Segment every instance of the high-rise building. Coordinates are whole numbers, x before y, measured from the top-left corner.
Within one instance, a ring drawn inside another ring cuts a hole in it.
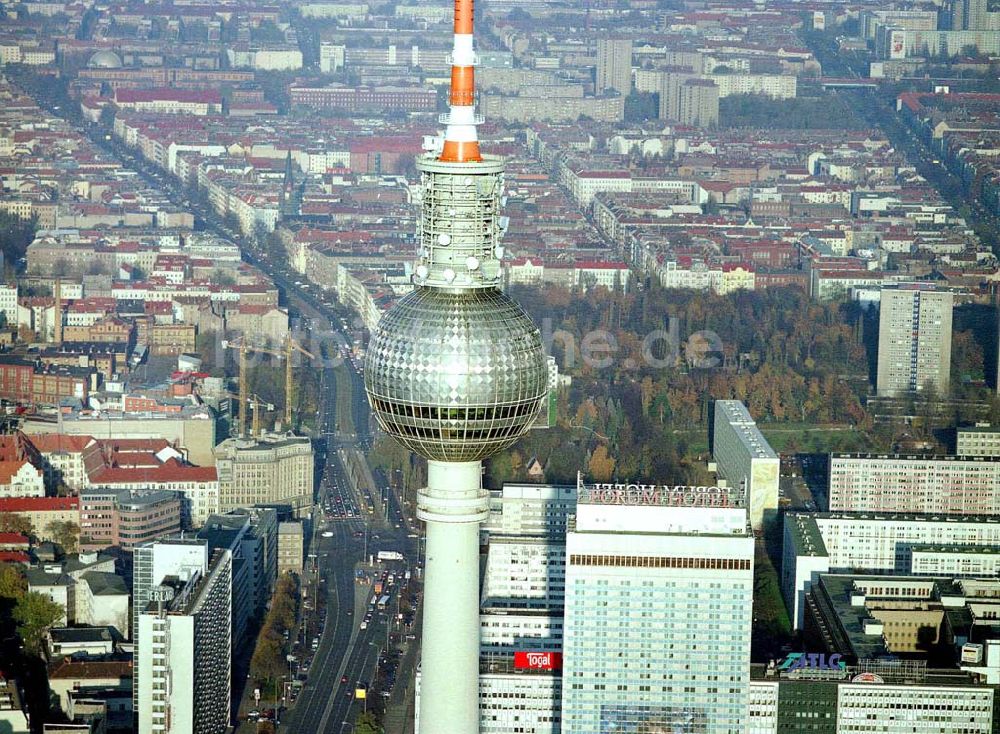
[[[921,513],[1000,516],[1000,497],[996,491],[1000,483],[1000,457],[986,456],[831,454],[829,462],[828,498],[830,511]]]
[[[953,296],[951,292],[908,284],[885,287],[881,289],[877,379],[876,387],[878,395],[891,397],[924,390],[930,386],[941,396],[949,391],[951,351]]]
[[[950,17],[950,30],[961,30],[965,29],[965,0],[952,0],[947,17]]]
[[[660,91],[659,117],[672,120],[684,125],[699,127],[712,127],[718,124],[720,89],[714,81],[692,72],[681,71],[664,73]]]
[[[836,512],[832,513],[786,513],[784,517],[784,538],[781,577],[782,590],[794,629],[800,629],[804,619],[805,595],[820,574],[834,572],[863,572],[897,574],[932,573],[955,577],[980,574],[993,568],[999,561],[982,556],[996,555],[1000,542],[1000,518],[984,516],[953,516],[909,514]]]
[[[573,485],[548,485],[505,483],[501,491],[492,491],[490,498],[490,514],[483,528],[491,538],[505,536],[556,538],[560,543],[564,542],[568,519],[576,510],[577,487]]]
[[[717,464],[718,472],[732,488],[743,488],[748,499],[751,525],[755,529],[762,528],[765,511],[777,511],[779,494],[780,460],[760,431],[743,402],[736,400],[716,400],[714,410],[714,424],[712,436],[712,455]]]
[[[714,127],[718,124],[719,116],[719,87],[711,79],[688,79],[679,88],[679,109],[677,119],[681,124],[695,127],[708,128]]]
[[[224,549],[213,553],[205,571],[195,573],[185,581],[170,575],[151,590],[151,600],[139,615],[139,632],[135,665],[138,677],[138,731],[154,734],[224,734],[230,723],[231,663],[232,653],[229,630],[231,617],[232,579],[232,555]]]
[[[79,541],[81,550],[99,550],[111,546],[118,546],[128,553],[140,544],[178,533],[181,529],[182,501],[179,493],[165,490],[86,489],[79,492],[81,533]]]
[[[596,90],[598,94],[608,90],[612,90],[618,92],[624,96],[629,94],[631,89],[632,55],[632,41],[628,39],[598,39],[597,44],[597,53]]]
[[[742,493],[713,487],[670,487],[650,485],[598,485],[580,488],[575,527],[568,533],[563,660],[562,734],[631,731],[688,731],[709,734],[733,734],[746,731],[748,721],[754,542]]]
[[[701,75],[693,70],[680,69],[662,73],[659,91],[659,118],[680,121],[680,89],[689,80],[700,79]]]
[[[204,527],[198,531],[198,537],[206,541],[210,553],[218,548],[228,550],[232,556],[233,597],[232,602],[233,617],[232,622],[233,646],[241,645],[254,619],[262,617],[273,590],[277,571],[277,511],[273,508],[247,508],[209,517]]]
[[[990,0],[955,0],[952,9],[952,29],[958,29],[976,31],[985,31],[1000,30],[1000,7]],[[957,19],[962,24],[960,28],[954,25]]]
[[[277,540],[277,575],[288,572],[297,574],[301,574],[303,570],[304,552],[305,545],[304,540],[304,527],[301,521],[283,521],[278,523]]]
[[[417,516],[426,523],[426,559],[421,658],[422,689],[419,717],[423,734],[476,734],[479,730],[479,526],[488,516],[488,494],[482,487],[482,460],[508,447],[529,429],[547,395],[548,372],[539,331],[524,311],[501,290],[503,160],[481,154],[478,143],[474,77],[473,0],[456,0],[450,98],[445,131],[416,162],[423,182],[418,237],[420,248],[411,292],[385,313],[372,334],[364,372],[366,393],[381,428],[400,443],[428,459],[428,485],[417,493]]]
[[[207,542],[199,539],[172,538],[142,544],[133,551],[132,630],[134,649],[139,651],[141,631],[138,618],[153,598],[154,591],[167,576],[184,581],[206,573],[209,560]],[[138,692],[140,688],[140,668],[137,664],[133,670],[133,689],[134,709],[138,712]]]

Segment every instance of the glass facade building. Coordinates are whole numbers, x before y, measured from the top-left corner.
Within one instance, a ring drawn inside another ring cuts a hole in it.
[[[567,536],[567,550],[562,713],[564,734],[613,734],[650,731],[681,732],[688,734],[745,734],[748,724],[754,544],[743,499],[734,492],[729,507],[670,506],[670,498],[662,494],[648,495],[633,506],[595,502],[582,490],[575,526]]]

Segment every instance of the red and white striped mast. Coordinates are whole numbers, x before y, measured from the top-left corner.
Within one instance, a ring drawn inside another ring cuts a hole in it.
[[[475,113],[475,72],[476,58],[473,41],[474,23],[474,0],[455,0],[454,29],[450,95],[449,99],[450,111],[445,119],[447,125],[440,160],[444,162],[478,162],[482,160],[479,149],[476,125],[480,122]]]

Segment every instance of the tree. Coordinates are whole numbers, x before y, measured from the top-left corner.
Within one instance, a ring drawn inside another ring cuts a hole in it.
[[[99,125],[108,130],[113,129],[116,115],[116,108],[110,103],[103,106],[99,115]]]
[[[27,536],[31,536],[34,532],[33,525],[31,519],[23,514],[15,513],[0,513],[0,532],[5,532],[17,533]]]
[[[280,639],[270,628],[265,628],[258,639],[251,661],[250,672],[253,677],[258,680],[275,680],[280,677],[286,668]]]
[[[627,95],[625,99],[624,116],[625,122],[639,122],[657,118],[659,113],[659,95],[655,93],[646,93],[634,91]]]
[[[382,734],[383,730],[379,725],[377,720],[374,714],[370,712],[362,712],[357,717],[354,729],[354,734]]]
[[[1,211],[0,216],[0,249],[8,262],[15,263],[25,256],[27,248],[33,240],[38,227],[38,221],[37,216],[27,219],[22,219],[7,211]]]
[[[64,277],[70,274],[71,270],[71,263],[65,258],[59,257],[52,263],[51,275],[55,277]]]
[[[236,279],[230,272],[220,269],[216,269],[213,273],[210,279],[213,283],[222,286],[232,286],[236,285]]]
[[[59,545],[60,545],[65,553],[74,553],[77,551],[80,532],[80,527],[74,521],[52,521],[47,525],[46,530],[50,537]]]
[[[985,361],[983,348],[977,343],[975,333],[970,330],[953,331],[952,346],[951,373],[960,382],[970,380],[978,380],[983,379]]]
[[[775,99],[763,94],[751,94],[731,95],[719,100],[719,117],[721,126],[726,127],[768,129],[842,129],[855,130],[868,128],[867,124],[844,98],[833,93],[825,93],[821,96],[784,99]]]
[[[27,583],[22,571],[17,565],[5,563],[0,565],[0,600],[12,600],[16,601],[22,598],[27,592]]]
[[[17,603],[12,616],[18,625],[18,632],[27,650],[36,654],[40,652],[42,640],[48,629],[64,616],[65,610],[45,595],[35,592],[26,592]]]
[[[597,482],[607,482],[611,480],[615,465],[615,460],[608,455],[607,447],[602,444],[595,449],[591,457],[588,468],[591,478]]]

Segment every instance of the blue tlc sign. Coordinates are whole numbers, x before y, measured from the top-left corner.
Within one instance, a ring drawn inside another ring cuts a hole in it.
[[[779,671],[789,672],[803,669],[820,670],[845,670],[846,664],[842,661],[840,653],[829,655],[817,653],[789,653],[782,661],[778,667]]]

